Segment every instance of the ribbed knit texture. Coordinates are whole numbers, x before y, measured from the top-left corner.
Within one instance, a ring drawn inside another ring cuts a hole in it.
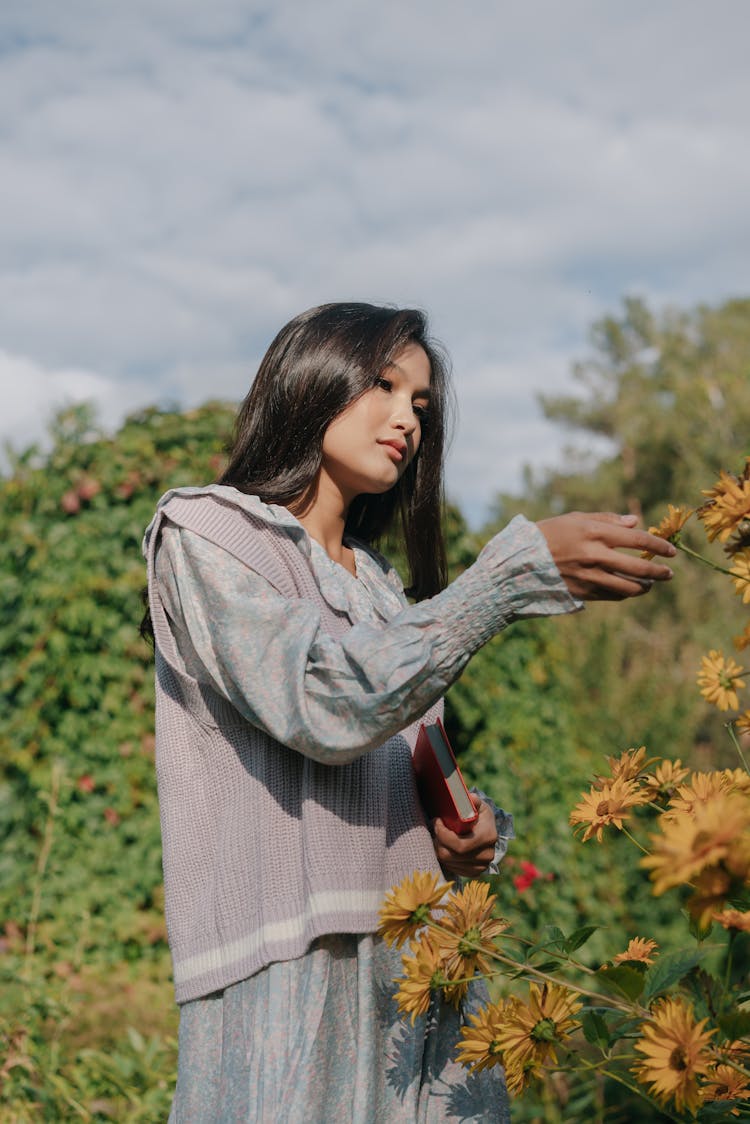
[[[275,741],[247,722],[231,704],[210,687],[187,674],[162,605],[154,575],[155,555],[164,518],[217,544],[260,575],[284,597],[308,599],[320,609],[322,629],[338,638],[351,627],[350,619],[327,604],[303,555],[288,536],[220,495],[184,491],[161,505],[147,537],[150,604],[156,642],[157,775],[161,813],[167,922],[178,1003],[208,994],[253,974],[272,962],[301,956],[314,938],[329,933],[372,933],[385,891],[415,869],[440,871],[414,785],[411,757],[419,722],[346,765],[324,765]],[[423,717],[430,722],[441,710],[437,704]]]

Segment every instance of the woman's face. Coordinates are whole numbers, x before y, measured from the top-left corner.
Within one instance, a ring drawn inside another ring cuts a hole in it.
[[[382,372],[377,384],[352,403],[329,425],[323,438],[320,483],[332,485],[341,495],[347,507],[359,494],[377,494],[385,492],[395,485],[419,449],[422,421],[429,408],[431,367],[427,353],[418,343],[408,343],[393,359]]]

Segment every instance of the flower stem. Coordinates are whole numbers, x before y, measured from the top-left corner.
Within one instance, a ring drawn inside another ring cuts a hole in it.
[[[513,940],[537,952],[550,956],[555,957],[576,969],[586,974],[594,976],[597,974],[595,970],[589,967],[570,955],[559,950],[549,948],[545,945],[541,944],[537,944],[529,939],[510,932],[504,932],[497,935],[495,939],[506,940]]]
[[[734,942],[737,934],[737,930],[730,930],[726,956],[726,967],[724,985],[725,991],[729,989],[731,985],[731,976],[734,946]]]
[[[629,831],[623,824],[622,831],[630,840],[642,853],[646,855],[651,854]]]
[[[615,1081],[622,1085],[631,1092],[656,1107],[656,1102],[641,1088],[631,1083],[621,1075],[614,1071],[610,1071],[602,1068],[600,1071],[602,1075]],[[660,1103],[658,1105],[659,1112],[663,1114],[677,1124],[682,1124],[684,1117],[675,1116],[667,1107]]]
[[[737,737],[733,722],[730,722],[725,725],[744,768],[746,772],[750,773],[750,769],[746,760],[740,743]]]
[[[499,963],[511,968],[518,974],[525,977],[530,976],[551,984],[564,987],[576,993],[594,1000],[599,1004],[616,1008],[632,1014],[635,1006],[618,1000],[611,996],[606,996],[589,990],[569,981],[564,981],[529,964],[523,964],[497,950],[489,951],[482,944],[467,941],[467,947],[474,947]],[[429,928],[442,932],[448,932],[447,928],[432,920],[427,922]]]
[[[739,576],[728,569],[719,565],[712,560],[704,556],[687,546],[676,538],[672,540],[677,549],[718,572],[725,574],[735,579]]]

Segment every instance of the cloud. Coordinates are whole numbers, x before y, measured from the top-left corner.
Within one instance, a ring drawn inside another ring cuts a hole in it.
[[[3,438],[16,453],[22,452],[32,444],[39,444],[43,449],[47,443],[48,427],[55,411],[86,400],[95,404],[98,419],[106,428],[114,428],[128,412],[153,400],[153,388],[142,382],[115,380],[90,371],[70,368],[49,369],[28,358],[0,351],[0,381],[4,397]]]
[[[139,0],[94,8],[87,0],[39,1],[0,13],[1,179],[7,203],[0,214],[0,347],[38,372],[31,380],[9,379],[2,433],[31,437],[48,395],[90,392],[111,411],[160,397],[196,404],[210,387],[232,399],[244,394],[250,373],[279,325],[303,308],[330,299],[367,299],[424,306],[454,356],[470,449],[451,459],[451,488],[474,508],[490,486],[510,487],[524,459],[557,454],[562,438],[541,418],[533,397],[539,371],[560,390],[569,385],[570,361],[583,350],[591,321],[616,308],[623,293],[642,292],[655,304],[717,302],[746,290],[750,236],[745,217],[750,178],[746,109],[750,93],[744,0],[670,0],[656,7],[639,0],[621,9],[584,0],[504,6],[473,0],[469,10],[441,0],[372,5],[326,0],[314,5],[217,0]],[[505,434],[501,441],[481,402],[489,400]]]

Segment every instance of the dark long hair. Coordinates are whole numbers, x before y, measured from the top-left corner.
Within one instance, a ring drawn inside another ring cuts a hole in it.
[[[418,310],[388,308],[362,303],[333,303],[310,309],[289,322],[272,341],[238,414],[228,466],[218,482],[260,497],[263,501],[294,507],[313,487],[322,463],[323,436],[331,422],[350,404],[375,385],[386,365],[409,343],[419,344],[426,352],[431,365],[430,402],[419,449],[398,483],[384,494],[362,494],[350,505],[345,532],[367,543],[375,543],[389,531],[399,515],[410,576],[409,594],[418,600],[433,595],[445,586],[447,578],[443,531],[443,461],[451,402],[448,361],[441,347],[429,337],[426,315]]]

